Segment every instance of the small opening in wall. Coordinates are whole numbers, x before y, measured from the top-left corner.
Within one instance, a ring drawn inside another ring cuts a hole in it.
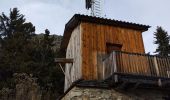
[[[106,51],[108,54],[112,52],[113,51],[121,51],[122,45],[120,44],[110,43],[106,43]]]

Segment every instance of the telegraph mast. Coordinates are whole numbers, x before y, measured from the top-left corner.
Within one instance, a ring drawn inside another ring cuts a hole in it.
[[[91,10],[91,16],[101,17],[101,0],[86,0],[86,8],[87,10]]]

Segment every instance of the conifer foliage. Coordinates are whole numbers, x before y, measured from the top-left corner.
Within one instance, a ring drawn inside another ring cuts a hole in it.
[[[32,46],[31,48],[31,37],[34,35],[35,31],[35,27],[31,24],[33,23],[26,23],[25,20],[24,15],[20,14],[18,9],[16,8],[14,8],[14,9],[10,11],[10,15],[9,17],[4,14],[3,14],[0,16],[2,20],[1,21],[0,26],[0,30],[1,46],[3,54],[3,59],[0,59],[3,61],[4,67],[9,67],[9,70],[12,72],[16,70],[20,72],[23,69],[28,65],[28,61],[32,58],[31,57],[29,54],[31,53]]]
[[[1,48],[0,63],[1,63],[0,66],[1,71],[0,74],[1,77],[0,78],[1,82],[5,80],[11,82],[11,78],[13,73],[22,72],[26,72],[27,69],[30,61],[31,60],[31,56],[30,55],[32,50],[31,41],[31,37],[34,35],[35,31],[35,27],[29,22],[27,23],[24,17],[24,15],[20,14],[18,9],[16,8],[12,9],[11,8],[9,16],[6,16],[3,12],[0,16],[0,44]]]
[[[42,88],[48,89],[52,89],[60,93],[63,91],[63,74],[62,74],[60,69],[57,68],[54,59],[57,55],[57,50],[53,50],[54,42],[54,36],[50,35],[50,31],[46,28],[45,33],[40,34],[42,35],[35,34],[35,26],[30,22],[26,22],[26,19],[25,19],[23,14],[20,14],[19,10],[16,8],[10,10],[10,14],[7,17],[4,13],[0,14],[0,89],[4,87],[13,88],[15,88],[15,83],[13,78],[13,74],[16,73],[24,73],[31,74],[35,77],[38,78],[38,82]]]
[[[170,43],[170,37],[169,37],[167,32],[161,27],[158,26],[155,33],[154,34],[155,37],[153,38],[157,39],[153,42],[158,45],[157,49],[156,49],[155,53],[158,53],[158,55],[163,56],[168,56],[170,53],[170,46],[169,41]]]

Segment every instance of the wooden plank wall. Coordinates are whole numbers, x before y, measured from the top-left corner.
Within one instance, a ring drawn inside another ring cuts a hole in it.
[[[71,86],[73,82],[79,79],[81,79],[82,75],[81,72],[82,74],[81,70],[82,72],[81,65],[82,67],[81,63],[82,65],[81,60],[82,62],[81,58],[82,60],[81,53],[81,36],[80,32],[81,28],[80,26],[77,26],[73,31],[70,39],[69,42],[66,53],[66,58],[73,58],[73,64],[66,64],[65,69],[65,91]]]
[[[116,52],[116,58],[117,58],[116,60],[118,61],[117,64],[118,69],[117,72],[120,73],[118,72],[126,74],[146,75],[146,76],[151,74],[148,58],[149,56],[138,54],[134,53],[120,52]]]
[[[137,53],[143,53],[145,52],[143,42],[142,36],[142,32],[137,30],[130,29],[118,27],[108,26],[110,25],[104,25],[92,23],[87,23],[83,22],[85,23],[81,23],[81,28],[82,28],[81,32],[82,36],[82,77],[87,80],[89,80],[102,79],[102,75],[103,71],[102,61],[106,54],[106,45],[107,41],[109,43],[122,44],[122,51]]]
[[[106,79],[112,75],[113,75],[113,72],[126,75],[134,75],[139,76],[137,75],[144,76],[149,76],[148,78],[154,77],[165,78],[170,78],[170,57],[164,57],[148,55],[144,54],[130,53],[126,52],[116,51],[117,52],[112,52],[103,62],[104,67],[103,68],[103,79]],[[115,60],[116,57],[116,62]],[[145,79],[147,79],[146,77]],[[116,70],[113,70],[114,69]]]

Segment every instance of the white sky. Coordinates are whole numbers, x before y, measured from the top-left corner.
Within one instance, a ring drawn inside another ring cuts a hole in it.
[[[5,15],[9,13],[9,9],[12,8],[17,7],[20,11],[21,13],[25,15],[26,19],[31,22],[36,26],[36,33],[40,33],[44,31],[47,27],[53,35],[54,34],[63,35],[63,33],[65,25],[69,20],[75,13],[86,14],[88,13],[85,9],[85,0],[0,0],[0,13],[5,11]],[[162,26],[166,31],[170,32],[170,0],[104,0],[103,7],[103,15],[106,15],[107,18],[132,22],[137,23],[144,24],[152,26],[149,30],[149,31],[143,33],[144,44],[145,46],[146,52],[154,52],[156,47],[153,43],[154,39],[153,38],[153,34],[156,28],[156,26]]]

